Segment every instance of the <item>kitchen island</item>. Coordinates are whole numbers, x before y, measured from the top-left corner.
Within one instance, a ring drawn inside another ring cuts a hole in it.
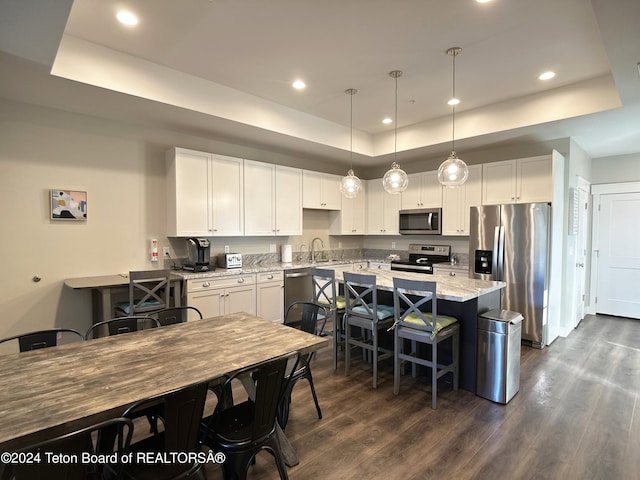
[[[378,302],[392,305],[393,277],[412,280],[425,281],[433,281],[437,282],[436,296],[438,300],[438,314],[447,315],[457,318],[460,324],[460,387],[471,392],[476,393],[477,333],[477,321],[478,315],[493,309],[500,308],[500,290],[505,287],[505,283],[497,281],[486,281],[445,274],[426,275],[419,273],[373,269],[358,270],[358,274],[375,275],[379,295]],[[344,281],[342,277],[336,273],[336,280]]]

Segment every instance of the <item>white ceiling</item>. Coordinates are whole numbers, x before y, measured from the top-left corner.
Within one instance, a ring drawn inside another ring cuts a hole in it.
[[[235,0],[74,0],[68,15],[62,0],[54,7],[44,0],[0,1],[0,49],[10,55],[1,59],[15,71],[0,82],[0,96],[98,115],[158,123],[197,134],[262,144],[270,148],[321,155],[335,161],[349,161],[349,97],[344,90],[356,87],[353,115],[355,162],[380,163],[396,149],[418,155],[443,153],[451,148],[451,108],[446,103],[452,92],[452,60],[444,51],[456,45],[464,50],[456,61],[456,92],[462,103],[456,108],[456,139],[468,150],[524,136],[542,141],[572,136],[593,158],[640,152],[640,78],[637,65],[640,60],[640,2],[633,0],[496,0],[481,5],[472,0]],[[41,77],[38,92],[29,92],[23,79],[29,69],[14,56],[49,65],[56,78],[46,78],[47,89],[55,94],[45,95]],[[387,73],[398,68],[405,73],[398,81],[398,138],[396,147],[394,125],[384,126],[381,118],[394,115],[395,82]],[[138,14],[141,23],[133,29],[115,22],[115,12],[123,6]],[[295,92],[289,84],[298,77],[307,81],[307,90]],[[536,76],[548,69],[558,72],[553,80],[541,83]]]

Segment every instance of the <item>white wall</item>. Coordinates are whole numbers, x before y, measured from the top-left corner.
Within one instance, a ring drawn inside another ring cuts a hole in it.
[[[636,181],[640,181],[640,152],[638,153],[624,156],[604,157],[593,159],[592,164],[592,184],[600,184],[624,182]]]
[[[0,100],[0,188],[4,201],[0,250],[4,258],[4,271],[0,283],[0,338],[36,329],[65,326],[85,331],[91,323],[91,295],[89,291],[74,291],[63,285],[66,278],[124,273],[132,269],[157,268],[149,259],[149,240],[157,237],[160,248],[167,245],[180,256],[186,255],[183,239],[168,239],[165,235],[165,149],[175,145],[266,161],[275,161],[304,168],[319,167],[318,163],[201,138],[187,137],[170,131],[154,131],[101,119]],[[224,245],[243,253],[268,253],[270,245],[292,243],[294,248],[318,235],[327,240],[328,216],[326,212],[305,211],[304,235],[299,237],[237,238],[213,238],[212,254],[223,252]],[[88,219],[84,221],[50,221],[49,195],[51,187],[88,191]],[[361,237],[345,240],[345,247],[359,248],[362,242]],[[35,275],[43,279],[37,283],[31,281]],[[333,240],[327,248],[338,248]]]
[[[126,272],[131,268],[151,268],[148,253],[149,238],[160,238],[165,229],[164,184],[164,163],[157,160],[159,153],[127,134],[126,130],[89,118],[27,107],[2,110],[0,133],[0,187],[5,205],[2,226],[2,253],[4,257],[4,273],[0,282],[0,337],[35,329],[56,326],[71,326],[84,330],[90,323],[90,296],[88,292],[78,293],[63,287],[63,278]],[[84,221],[50,221],[49,191],[52,187],[88,191],[88,219]],[[43,278],[38,284],[32,281],[34,275]]]

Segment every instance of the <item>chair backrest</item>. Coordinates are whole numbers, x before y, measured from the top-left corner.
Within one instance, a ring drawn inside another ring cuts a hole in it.
[[[393,277],[394,292],[393,290],[395,324],[400,325],[409,326],[414,329],[419,329],[429,331],[433,331],[435,327],[437,319],[437,311],[436,282],[404,279]],[[429,303],[431,301],[431,315],[425,315],[420,308]],[[413,319],[419,319],[421,322],[413,322],[407,323],[405,320],[411,314]]]
[[[314,297],[314,302],[317,303],[329,305],[332,310],[336,308],[336,294],[335,271],[331,269],[312,268],[311,272],[313,285]]]
[[[139,416],[139,412],[143,412],[150,407],[155,411],[159,405],[162,411],[159,415],[164,423],[164,430],[161,434],[164,446],[164,452],[196,452],[198,447],[198,437],[208,389],[208,383],[200,383],[165,394],[158,395],[135,403],[124,412],[123,417],[134,418]]]
[[[245,368],[231,375],[224,383],[221,389],[223,391],[231,391],[233,381],[241,380],[251,399],[241,404],[252,410],[252,419],[251,428],[247,430],[247,438],[238,439],[238,432],[232,431],[234,427],[230,426],[229,430],[215,426],[215,420],[220,413],[228,408],[237,408],[240,404],[236,401],[234,406],[229,406],[227,402],[219,402],[214,410],[214,414],[209,417],[208,424],[204,434],[206,437],[207,431],[214,432],[224,439],[226,433],[230,433],[233,438],[229,439],[237,442],[252,442],[264,438],[272,432],[275,428],[277,408],[288,384],[287,365],[289,361],[297,357],[297,353],[294,352]],[[296,360],[291,372],[295,371],[298,364]]]
[[[25,462],[5,465],[5,471],[2,477],[14,480],[29,480],[43,478],[54,480],[84,480],[88,478],[120,478],[120,473],[123,465],[120,460],[128,453],[133,431],[133,422],[127,418],[116,418],[99,423],[59,437],[25,448],[20,452],[40,453],[41,462],[29,463]],[[59,463],[50,463],[46,461],[48,453],[75,455],[80,456],[81,454],[118,453],[113,457],[118,460],[115,464],[105,465],[97,459],[95,464],[84,463],[79,460]],[[109,471],[109,475],[105,475],[105,469]]]
[[[285,324],[293,326],[300,325],[300,329],[306,332],[320,336],[323,332],[325,327],[328,313],[327,307],[318,303],[298,301],[289,305],[285,314]],[[289,318],[293,309],[296,312],[300,312],[300,318],[293,319]],[[319,315],[321,311],[323,315]]]
[[[134,315],[161,310],[169,306],[170,284],[171,270],[148,270],[146,271],[129,271],[129,310],[128,315]]]
[[[156,328],[161,326],[160,322],[156,319],[148,316],[132,316],[128,317],[118,317],[93,324],[88,330],[85,336],[85,339],[97,338],[134,332],[150,328]]]
[[[155,318],[160,322],[161,326],[165,326],[174,324],[187,322],[190,314],[192,318],[202,319],[204,317],[198,308],[190,306],[181,306],[177,307],[170,307],[153,313],[149,315]]]
[[[377,300],[377,287],[375,275],[360,274],[349,272],[343,272],[345,283],[345,309],[348,316],[352,315],[370,319],[377,323],[377,311],[378,307]],[[358,308],[354,311],[357,306]]]
[[[10,337],[0,340],[0,343],[13,341],[17,342],[20,353],[21,352],[56,346],[60,343],[69,343],[69,341],[80,341],[84,340],[84,336],[79,332],[73,329],[60,328],[30,332]]]

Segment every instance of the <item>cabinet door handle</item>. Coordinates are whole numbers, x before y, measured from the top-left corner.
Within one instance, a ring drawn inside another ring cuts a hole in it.
[[[203,282],[202,286],[205,287],[209,287],[210,285],[210,283],[208,282]]]
[[[272,279],[275,277],[271,274],[266,278],[271,279]]]
[[[245,279],[243,278],[239,278],[237,282],[240,283],[244,283],[245,281]]]

